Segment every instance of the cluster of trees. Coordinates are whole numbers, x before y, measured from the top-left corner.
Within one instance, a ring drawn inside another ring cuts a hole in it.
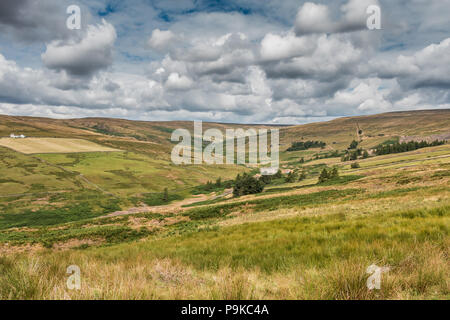
[[[263,175],[258,179],[266,185],[270,184],[275,179],[279,179],[283,177],[281,170],[278,170],[276,174],[272,175]]]
[[[300,173],[296,170],[292,170],[294,171],[291,171],[286,175],[285,180],[286,183],[292,183],[297,181],[301,181],[305,179],[306,177],[306,173],[303,171],[300,172]]]
[[[357,158],[362,158],[364,159],[369,157],[369,154],[367,150],[363,150],[362,148],[358,148],[359,142],[353,139],[349,146],[345,152],[346,153],[341,156],[341,160],[342,162],[349,161],[353,161],[359,159]]]
[[[258,179],[254,177],[250,174],[245,173],[242,175],[238,174],[236,178],[233,183],[233,195],[237,197],[242,195],[253,194],[262,192],[265,186],[272,183],[276,179],[283,179],[284,177],[284,182],[289,183],[305,180],[307,174],[303,171],[294,170],[289,172],[286,176],[282,174],[281,170],[278,170],[276,174],[272,175],[263,175]]]
[[[288,148],[287,151],[297,151],[306,150],[310,148],[319,148],[317,147],[324,148],[326,145],[326,143],[322,141],[304,141],[306,142],[301,141],[299,142],[293,142],[291,146],[291,147]]]
[[[341,160],[342,162],[347,161],[351,161],[359,159],[357,158],[362,158],[364,159],[369,157],[367,150],[364,150],[360,148],[357,149],[353,151],[349,151],[349,149],[341,158]]]
[[[319,181],[317,182],[322,183],[339,177],[339,173],[337,167],[334,167],[331,169],[324,168],[321,172],[320,176],[319,177]]]
[[[207,181],[207,182],[204,186],[204,190],[207,191],[211,191],[215,189],[217,188],[215,187],[220,187],[220,185],[215,184],[211,181]]]
[[[359,143],[357,142],[359,141],[353,140],[350,144],[348,148],[349,150],[352,149],[356,149]]]
[[[425,141],[421,141],[421,142],[414,141],[399,143],[397,142],[393,144],[381,145],[378,146],[375,150],[375,154],[378,155],[382,155],[394,153],[398,153],[412,151],[417,149],[422,148],[441,145],[445,144],[445,141],[442,141],[436,140],[430,143],[429,143]]]
[[[207,190],[211,190],[211,191],[222,188],[231,188],[233,185],[233,181],[231,180],[222,181],[221,177],[218,177],[215,182],[209,181],[206,183],[205,188]]]
[[[262,192],[264,188],[264,182],[250,175],[250,174],[245,173],[241,176],[242,175],[238,174],[234,182],[233,193],[234,196],[238,197],[243,195],[254,194]]]

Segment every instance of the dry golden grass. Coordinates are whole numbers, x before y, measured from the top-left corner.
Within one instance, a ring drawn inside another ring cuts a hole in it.
[[[366,286],[367,276],[366,267],[374,262],[381,266],[386,266],[385,261],[371,261],[366,258],[346,259],[325,268],[310,267],[306,268],[298,267],[288,272],[267,274],[256,269],[248,270],[241,268],[233,269],[225,267],[213,272],[206,270],[198,270],[172,259],[149,259],[134,256],[112,262],[106,261],[74,251],[50,255],[29,254],[26,259],[19,257],[2,261],[3,265],[14,264],[14,269],[8,271],[6,277],[0,278],[0,299],[7,299],[359,299],[415,299],[444,298],[450,294],[448,260],[445,251],[431,244],[427,244],[418,248],[411,248],[410,254],[387,272],[382,274],[381,290],[368,290]],[[66,285],[67,278],[66,269],[71,264],[79,265],[81,272],[81,290],[69,290]]]
[[[62,153],[85,152],[119,151],[120,150],[102,146],[87,140],[78,139],[56,138],[25,138],[21,139],[7,138],[0,138],[0,145],[25,154],[48,153]]]

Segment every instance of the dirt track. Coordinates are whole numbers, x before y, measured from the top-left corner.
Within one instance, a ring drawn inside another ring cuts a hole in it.
[[[146,206],[136,207],[121,211],[117,211],[104,216],[98,218],[113,217],[127,215],[139,213],[172,213],[182,211],[189,209],[190,208],[183,208],[184,205],[192,204],[192,203],[204,201],[212,198],[206,195],[202,194],[197,196],[168,204],[169,205],[153,206]]]

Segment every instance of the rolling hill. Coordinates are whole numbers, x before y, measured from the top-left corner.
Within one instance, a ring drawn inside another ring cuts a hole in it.
[[[20,139],[6,139],[4,144],[0,143],[0,155],[4,164],[2,171],[3,177],[0,184],[0,195],[51,191],[59,190],[61,185],[79,185],[85,188],[86,180],[108,192],[129,196],[146,192],[160,192],[166,187],[170,189],[181,189],[194,186],[218,178],[228,179],[247,168],[240,166],[175,166],[170,161],[170,153],[174,145],[170,140],[171,132],[178,128],[186,128],[192,132],[194,123],[184,121],[162,122],[135,121],[119,119],[94,118],[57,120],[45,118],[10,116],[0,116],[0,136],[8,137],[10,133],[23,134],[30,138],[20,141]],[[395,112],[370,116],[339,118],[331,121],[294,126],[280,126],[281,163],[285,168],[302,157],[312,157],[317,154],[321,155],[334,150],[345,150],[352,140],[358,140],[362,148],[371,148],[385,141],[399,140],[408,136],[425,137],[450,133],[450,110]],[[293,141],[321,140],[327,143],[326,148],[294,152],[285,151]],[[216,128],[224,132],[226,128],[273,128],[273,126],[211,123],[203,123],[203,129]],[[68,153],[71,145],[74,152],[84,151],[123,151],[116,154],[106,152],[78,153]],[[50,141],[55,148],[55,141],[60,141],[59,152],[47,147]],[[48,172],[52,172],[60,183],[54,184],[52,179],[48,179]],[[28,150],[33,155],[27,156],[14,150]],[[22,144],[30,144],[33,139],[37,141],[33,149]],[[22,159],[26,159],[27,164],[25,168]],[[72,140],[58,140],[53,138],[63,138]],[[9,144],[12,149],[4,148]],[[83,179],[79,179],[79,174],[83,175]],[[71,143],[78,140],[77,145]]]
[[[265,183],[263,192],[235,197],[231,192],[232,180],[239,172],[257,173],[255,169],[236,165],[174,165],[170,162],[171,132],[177,128],[192,128],[191,122],[151,122],[96,118],[63,120],[23,117],[0,116],[0,136],[14,133],[34,137],[26,142],[29,153],[18,152],[22,139],[14,140],[15,146],[0,148],[0,299],[168,299],[448,299],[450,231],[450,144],[428,146],[399,153],[359,155],[355,161],[342,158],[353,139],[359,143],[358,147],[366,151],[382,143],[446,137],[450,131],[450,109],[385,113],[380,115],[341,118],[321,123],[280,127],[281,151],[281,168],[301,173],[291,180],[287,172]],[[373,264],[386,267],[380,290],[367,290],[367,267]],[[68,291],[66,287],[66,267],[75,264],[83,271],[82,290]],[[286,151],[292,142],[323,141],[327,145],[295,151]],[[204,123],[204,128],[241,127],[235,124]],[[318,176],[333,168],[338,175],[321,182]],[[258,125],[248,125],[244,128],[265,127]],[[42,148],[31,140],[46,144]]]
[[[363,147],[373,147],[386,140],[412,136],[420,136],[425,137],[438,134],[450,133],[450,109],[434,110],[393,112],[367,116],[345,117],[326,122],[322,122],[290,127],[282,130],[282,134],[281,143],[285,146],[292,142],[302,138],[305,140],[321,140],[336,148],[346,148],[353,139],[360,140]],[[356,133],[361,129],[361,134]]]
[[[43,118],[16,116],[0,116],[0,136],[8,136],[12,132],[21,133],[31,137],[51,137],[82,138],[107,144],[119,144],[130,143],[132,148],[150,153],[161,153],[171,148],[169,141],[171,132],[178,128],[185,128],[192,131],[193,126],[192,122],[182,121],[159,122],[101,118],[88,118],[63,120]],[[381,140],[393,137],[410,136],[427,136],[450,132],[450,109],[443,110],[434,110],[395,112],[367,116],[345,117],[326,122],[318,122],[304,125],[290,126],[280,126],[282,145],[287,145],[291,142],[302,138],[306,140],[322,140],[330,144],[336,143],[336,147],[341,147],[357,137],[358,127],[362,132],[360,138],[368,145],[375,145]],[[217,128],[223,131],[227,128],[274,128],[274,126],[213,123],[204,122],[203,129]],[[140,142],[146,147],[138,147]]]

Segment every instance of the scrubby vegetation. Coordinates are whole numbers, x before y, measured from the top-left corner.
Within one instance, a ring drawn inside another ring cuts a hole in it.
[[[293,170],[291,171],[286,175],[285,180],[286,183],[290,183],[294,182],[298,180],[298,175],[296,171]]]
[[[316,160],[321,159],[334,158],[341,157],[346,152],[342,152],[338,150],[333,150],[335,151],[323,153],[319,153],[315,154],[313,159]]]
[[[331,169],[324,168],[321,172],[320,176],[319,177],[319,181],[317,182],[322,183],[327,182],[327,181],[339,178],[339,175],[337,167],[334,167]]]
[[[291,147],[288,148],[287,151],[293,151],[306,150],[312,148],[322,148],[326,146],[326,143],[322,141],[301,141],[299,142],[293,142],[291,146]]]
[[[208,180],[205,184],[204,184],[196,186],[192,189],[192,194],[198,194],[216,192],[220,192],[227,188],[232,188],[234,184],[234,180],[229,180],[223,181],[220,177],[214,182]]]
[[[359,163],[355,161],[356,162],[352,162],[351,167],[352,169],[359,168],[360,168],[360,167]]]
[[[161,193],[153,193],[143,194],[141,198],[138,199],[149,206],[157,206],[167,204],[173,201],[179,200],[183,200],[183,196],[179,194],[173,192],[169,192],[167,188]]]

